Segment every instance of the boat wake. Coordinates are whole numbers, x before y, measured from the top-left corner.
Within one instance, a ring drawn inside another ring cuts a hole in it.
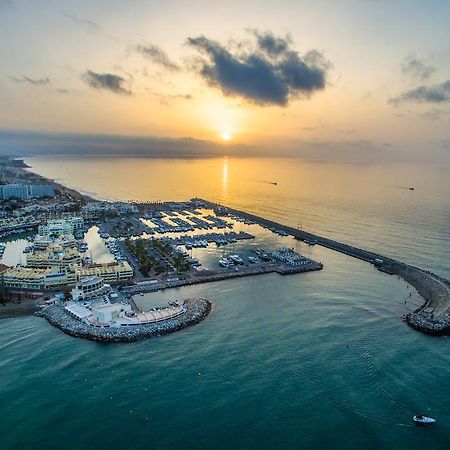
[[[400,427],[414,427],[414,424],[410,422],[394,421],[392,417],[387,415],[380,417],[374,416],[372,411],[365,410],[357,407],[352,403],[347,401],[330,389],[325,387],[305,371],[298,367],[298,362],[284,352],[275,342],[271,336],[266,335],[266,339],[275,350],[280,358],[284,360],[290,368],[290,372],[293,377],[313,387],[315,391],[328,400],[332,402],[337,406],[346,410],[366,420],[385,425],[392,425]],[[376,378],[376,374],[377,370],[370,356],[370,353],[366,350],[365,355],[365,359],[369,361],[368,365],[371,382],[366,385],[372,389],[374,385],[377,391],[390,402],[388,404],[397,406],[409,414],[405,415],[410,417],[411,408],[395,399],[390,393]]]

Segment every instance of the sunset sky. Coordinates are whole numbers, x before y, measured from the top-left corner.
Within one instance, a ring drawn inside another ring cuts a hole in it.
[[[348,151],[385,158],[405,157],[448,161],[450,152],[450,1],[423,2],[370,0],[314,1],[289,0],[267,1],[98,1],[0,0],[0,141],[4,144],[11,135],[30,131],[48,134],[86,134],[200,140],[219,144],[223,147],[261,149],[262,153],[305,155]]]

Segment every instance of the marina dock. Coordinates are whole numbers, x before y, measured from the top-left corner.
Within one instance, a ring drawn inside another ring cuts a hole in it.
[[[435,274],[407,264],[374,252],[369,251],[302,230],[266,219],[250,213],[221,205],[202,199],[196,199],[205,203],[208,208],[225,210],[232,214],[256,223],[263,227],[280,230],[299,240],[316,244],[321,246],[367,262],[373,265],[379,270],[388,274],[397,275],[416,288],[419,293],[424,299],[424,304],[420,308],[406,316],[405,320],[409,326],[424,333],[437,336],[450,334],[450,315],[449,311],[450,289],[450,282]]]

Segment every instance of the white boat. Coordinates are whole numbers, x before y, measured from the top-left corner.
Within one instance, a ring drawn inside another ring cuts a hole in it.
[[[430,417],[425,416],[418,414],[417,414],[413,416],[413,421],[419,424],[430,425],[436,423],[436,420]]]
[[[223,267],[224,267],[228,268],[229,266],[229,262],[228,260],[224,258],[224,259],[219,260],[219,264]]]
[[[236,255],[230,255],[229,258],[230,259],[236,264],[244,264],[244,262],[240,256]]]

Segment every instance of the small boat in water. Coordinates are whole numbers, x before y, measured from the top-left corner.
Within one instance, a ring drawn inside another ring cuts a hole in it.
[[[413,421],[418,424],[428,425],[435,424],[436,422],[436,420],[430,417],[425,416],[420,414],[417,414],[413,416]]]

